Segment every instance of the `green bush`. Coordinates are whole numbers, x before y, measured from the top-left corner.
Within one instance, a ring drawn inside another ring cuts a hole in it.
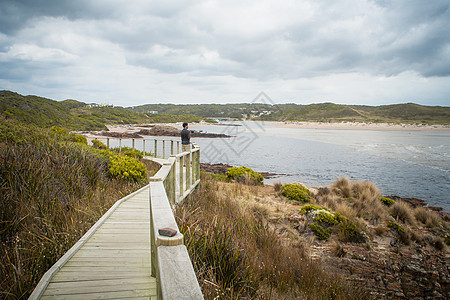
[[[308,213],[313,210],[321,210],[330,211],[327,208],[319,206],[312,204],[309,204],[305,205],[300,209],[299,214],[303,215]]]
[[[127,156],[132,157],[139,159],[142,159],[144,155],[145,154],[141,151],[128,147],[123,147],[119,149],[120,148],[116,148],[112,149],[116,152],[118,152],[122,153],[122,154]]]
[[[361,243],[366,241],[366,235],[361,232],[361,231],[355,222],[345,217],[343,217],[340,222],[339,225],[339,239],[344,242],[350,242]]]
[[[85,136],[78,134],[73,134],[72,137],[72,141],[78,143],[82,143],[86,145],[87,145],[87,138]]]
[[[339,222],[338,220],[333,214],[321,211],[320,211],[318,215],[315,217],[315,221],[319,222],[319,224],[323,224],[327,226],[332,226],[338,224]]]
[[[55,134],[62,135],[67,135],[68,133],[69,132],[65,129],[60,127],[54,126],[53,125],[50,129],[50,133],[51,132]]]
[[[390,206],[394,204],[395,202],[396,201],[390,198],[385,197],[381,197],[380,199],[383,203],[384,204],[387,206]]]
[[[104,143],[97,139],[94,139],[90,142],[92,142],[94,148],[101,149],[107,149],[106,145]]]
[[[387,225],[388,227],[393,229],[397,231],[397,233],[404,233],[405,231],[404,227],[403,227],[395,222],[393,221],[388,221]]]
[[[233,167],[229,169],[226,173],[227,176],[230,181],[235,181],[240,182],[245,184],[258,185],[262,184],[263,180],[264,179],[262,175],[258,173],[247,167],[242,166],[240,167]]]
[[[320,225],[316,223],[310,223],[309,226],[319,240],[328,240],[331,235],[332,230],[331,229],[331,228],[326,229],[324,228]]]
[[[302,202],[309,202],[311,199],[310,195],[310,191],[305,187],[301,185],[297,184],[286,184],[281,187],[282,195],[288,198],[288,199],[297,201]]]
[[[109,171],[112,176],[122,178],[130,179],[135,181],[139,181],[144,179],[146,174],[146,169],[143,163],[134,158],[126,156],[118,155],[112,155],[109,159]]]

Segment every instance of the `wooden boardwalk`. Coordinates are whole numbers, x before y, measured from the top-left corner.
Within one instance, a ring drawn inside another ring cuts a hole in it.
[[[149,189],[148,186],[122,202],[101,222],[96,223],[93,233],[58,271],[54,274],[42,295],[41,299],[156,299],[156,279],[151,274],[150,225]]]

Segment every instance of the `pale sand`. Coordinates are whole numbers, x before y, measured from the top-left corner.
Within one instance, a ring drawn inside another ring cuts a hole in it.
[[[420,125],[403,124],[381,123],[370,123],[348,122],[333,123],[315,122],[264,122],[267,124],[279,127],[286,128],[294,128],[317,129],[325,129],[348,130],[395,130],[418,131],[446,131],[450,130],[450,125],[426,125],[418,124]]]

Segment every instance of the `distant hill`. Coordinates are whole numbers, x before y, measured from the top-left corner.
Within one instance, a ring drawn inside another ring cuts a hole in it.
[[[88,108],[85,103],[74,100],[56,101],[36,96],[24,96],[14,92],[6,91],[0,91],[0,114],[6,118],[12,118],[28,124],[34,124],[40,127],[46,127],[57,126],[67,128],[73,130],[97,130],[106,129],[105,124],[123,124],[138,123],[146,119],[145,115],[133,112],[121,107],[100,107]]]
[[[325,103],[305,105],[291,104],[284,104],[274,105],[253,103],[249,104],[241,103],[243,104],[212,104],[190,105],[158,104],[150,104],[127,108],[133,111],[142,113],[152,111],[156,111],[160,114],[170,114],[175,115],[185,113],[212,118],[228,118],[262,120],[275,121],[302,121],[335,122],[347,121],[360,122],[379,122],[414,124],[450,124],[450,107],[432,106],[425,106],[411,103],[380,106],[342,105],[330,103]]]
[[[57,101],[36,96],[25,96],[9,91],[0,91],[0,116],[17,120],[42,127],[60,126],[72,130],[104,130],[106,124],[124,124],[172,122],[197,122],[211,118],[226,118],[277,121],[302,121],[335,122],[347,121],[360,122],[380,122],[414,124],[450,124],[450,107],[432,106],[424,106],[413,103],[379,106],[345,105],[329,103],[312,104],[308,105],[288,104],[273,105],[256,103],[179,105],[171,104],[149,104],[133,107],[95,107],[89,108],[85,103],[74,100]]]
[[[73,130],[101,130],[106,129],[105,125],[112,124],[126,124],[147,123],[170,122],[177,122],[186,120],[188,122],[199,122],[202,118],[197,116],[189,115],[151,115],[128,109],[121,107],[88,107],[85,103],[74,100],[56,101],[49,99],[36,96],[24,96],[14,92],[8,91],[0,91],[0,116],[17,120],[29,124],[33,124],[42,127],[58,126]]]

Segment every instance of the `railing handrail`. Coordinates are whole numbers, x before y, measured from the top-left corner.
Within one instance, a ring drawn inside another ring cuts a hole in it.
[[[184,244],[184,237],[180,232],[171,208],[185,199],[199,183],[200,179],[200,148],[193,142],[191,150],[172,155],[163,163],[160,169],[150,180],[151,244],[151,255],[152,275],[157,278],[157,292],[159,299],[177,299],[181,298],[196,299],[204,299],[188,253]],[[161,235],[159,230],[163,228],[168,228],[173,230],[177,233],[172,237]]]

